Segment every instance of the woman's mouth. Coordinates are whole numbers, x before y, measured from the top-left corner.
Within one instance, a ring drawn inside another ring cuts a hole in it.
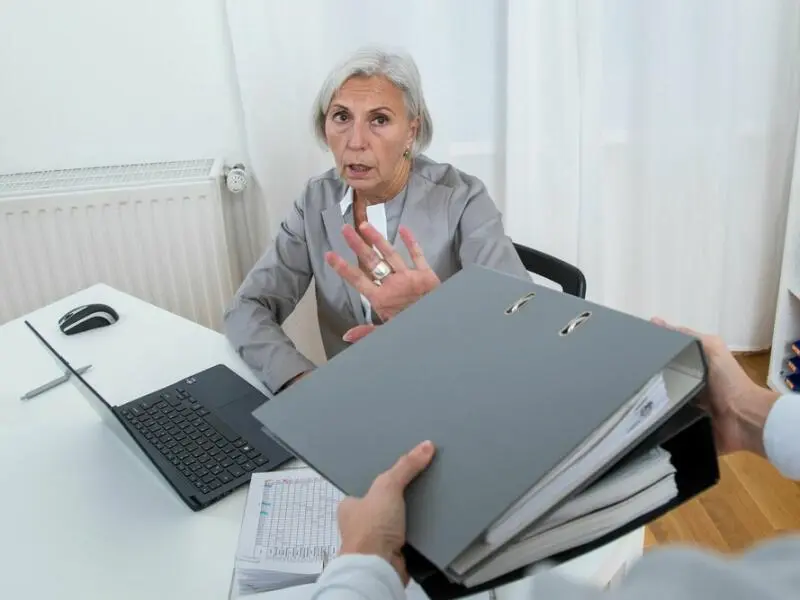
[[[372,168],[368,166],[364,165],[360,163],[352,163],[348,164],[346,168],[349,176],[357,178],[366,176],[370,172]]]

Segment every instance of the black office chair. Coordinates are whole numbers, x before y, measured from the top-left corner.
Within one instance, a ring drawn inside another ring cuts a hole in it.
[[[562,292],[585,299],[586,291],[586,279],[580,269],[562,260],[538,250],[530,248],[518,243],[513,243],[524,266],[529,272],[543,277],[561,286]]]

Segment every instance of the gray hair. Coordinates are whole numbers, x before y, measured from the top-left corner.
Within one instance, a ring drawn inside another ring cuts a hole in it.
[[[411,56],[403,52],[393,51],[372,47],[367,47],[358,50],[332,70],[326,78],[319,91],[315,100],[313,110],[313,123],[315,136],[324,146],[326,142],[325,129],[326,115],[334,96],[345,82],[353,76],[384,76],[404,93],[405,105],[410,119],[419,118],[419,124],[411,150],[412,155],[416,155],[424,151],[431,143],[433,132],[432,120],[424,99],[419,71]]]

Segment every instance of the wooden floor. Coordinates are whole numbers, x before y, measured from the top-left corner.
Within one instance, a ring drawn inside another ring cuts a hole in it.
[[[779,532],[800,530],[800,483],[784,480],[771,465],[759,457],[743,453],[738,453],[721,458],[720,464],[721,478],[717,486],[651,524],[646,531],[645,545],[648,549],[663,543],[681,543],[699,546],[725,552],[737,552]],[[761,385],[765,385],[769,357],[768,352],[737,357],[750,376]]]

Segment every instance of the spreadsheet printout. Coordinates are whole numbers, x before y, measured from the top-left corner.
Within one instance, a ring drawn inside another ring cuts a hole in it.
[[[247,499],[237,555],[237,559],[252,563],[294,563],[297,568],[302,562],[315,570],[325,561],[334,557],[340,544],[336,513],[339,503],[344,496],[340,491],[311,469],[298,469],[284,472],[253,473]]]

